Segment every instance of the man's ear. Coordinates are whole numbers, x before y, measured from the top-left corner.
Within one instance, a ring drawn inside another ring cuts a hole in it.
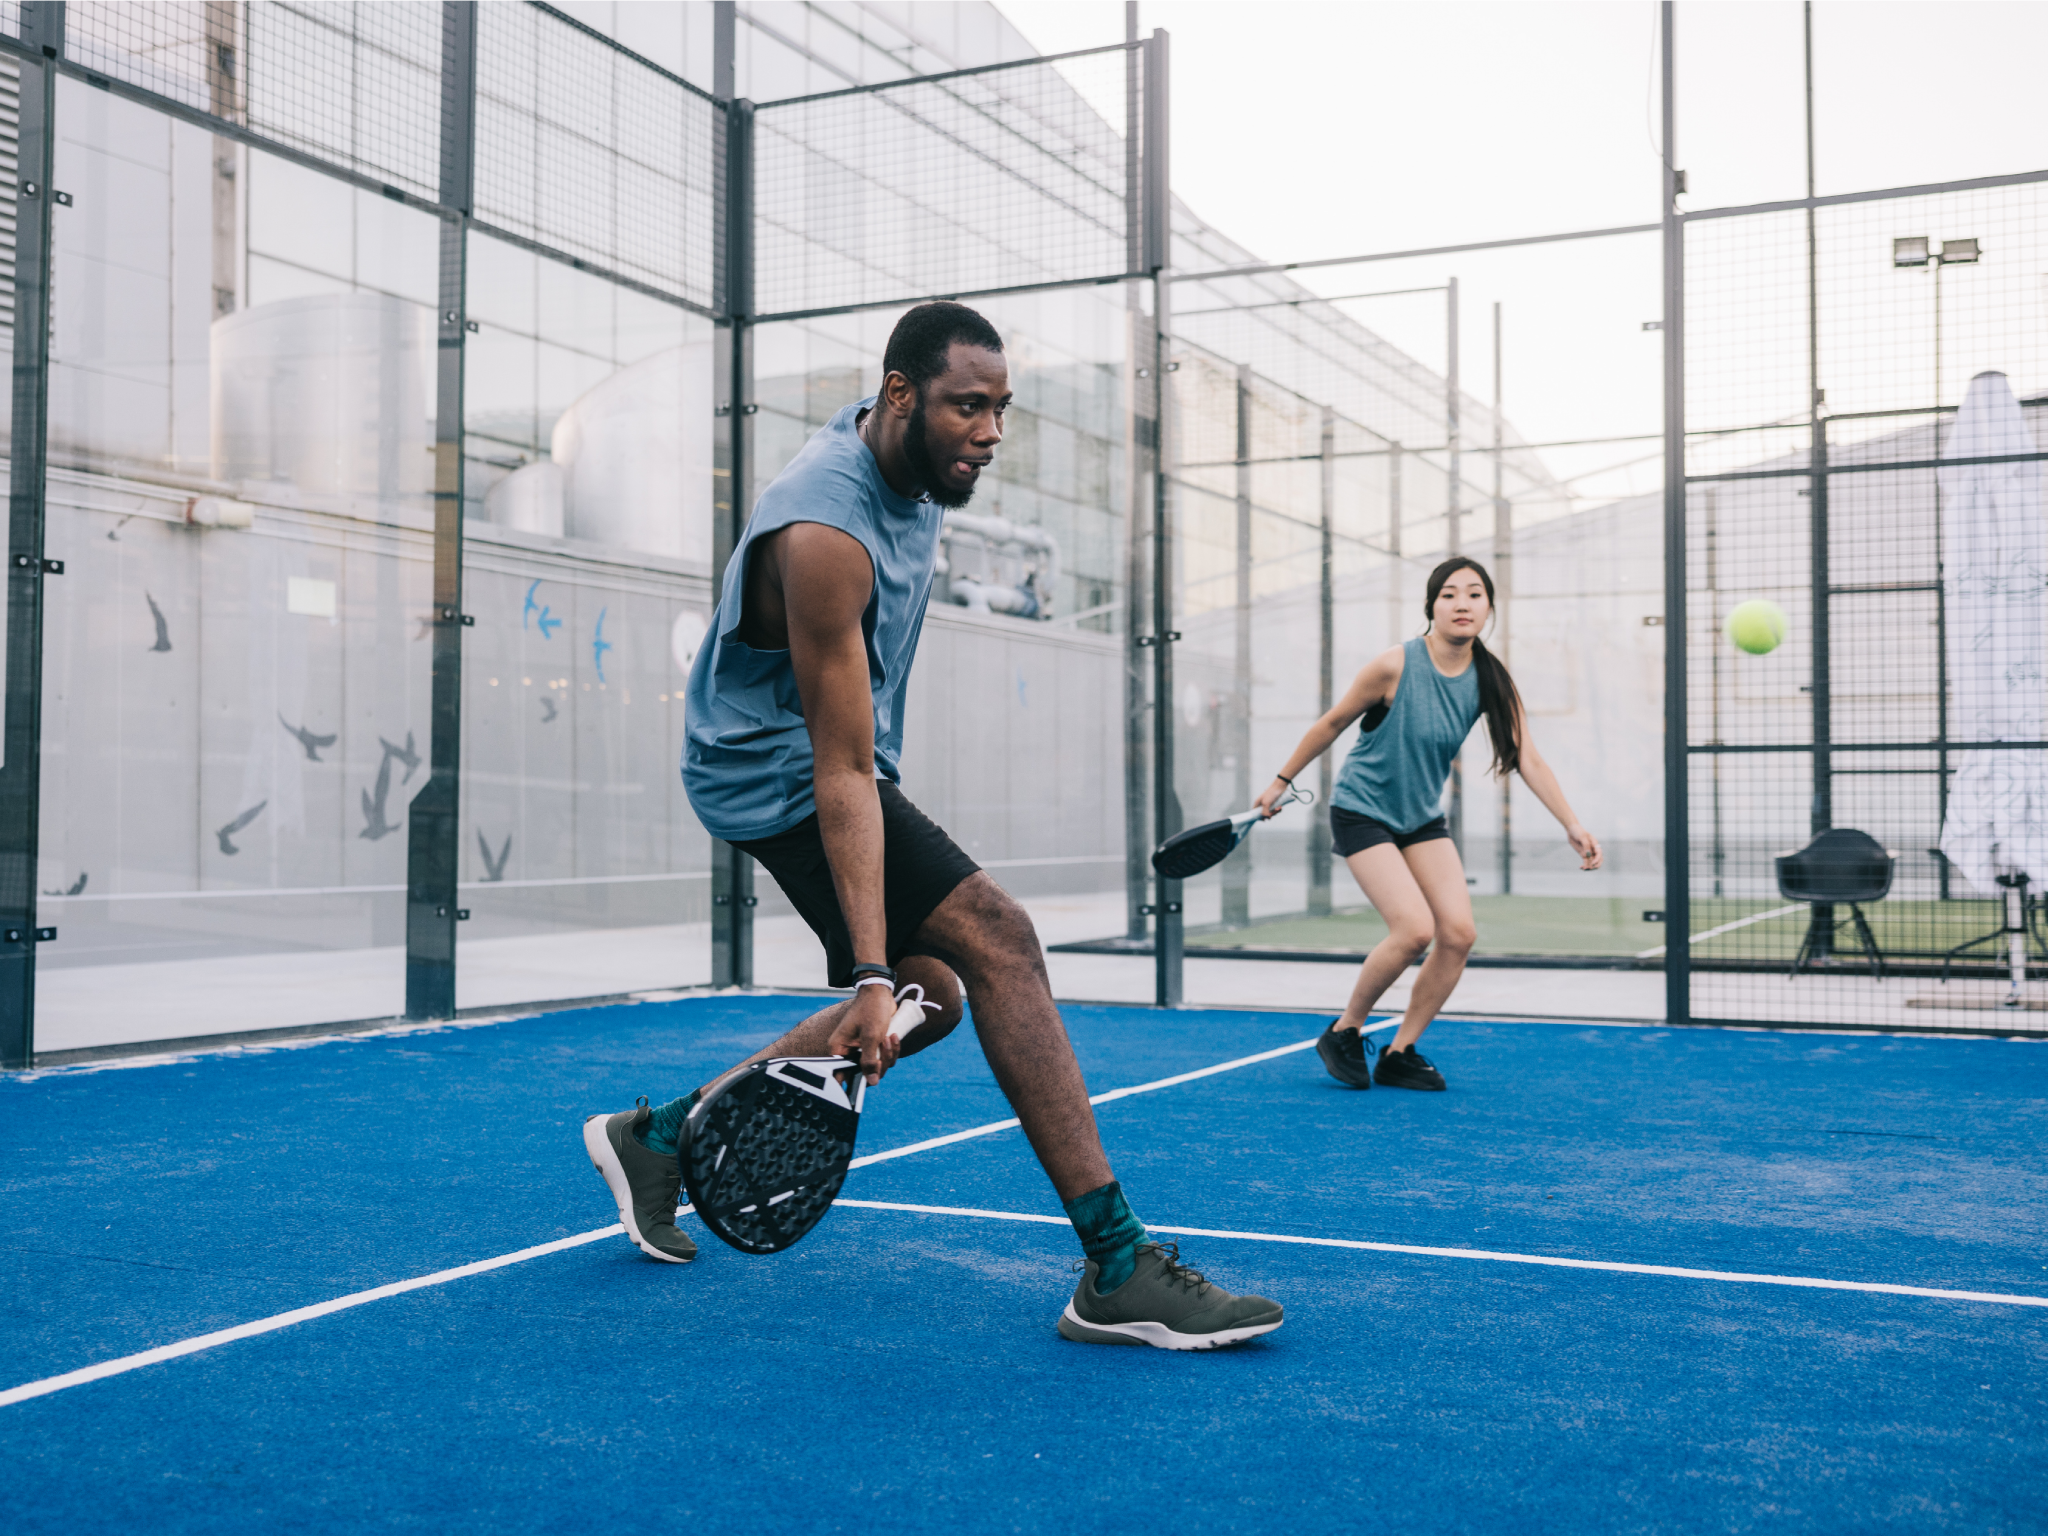
[[[895,414],[906,418],[916,406],[917,388],[902,373],[893,371],[885,375],[880,392],[881,403]]]

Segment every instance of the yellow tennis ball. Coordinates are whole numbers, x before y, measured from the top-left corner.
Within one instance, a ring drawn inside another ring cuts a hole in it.
[[[1788,625],[1785,614],[1776,603],[1763,599],[1751,599],[1736,605],[1729,613],[1725,622],[1724,631],[1729,641],[1743,652],[1756,655],[1769,654],[1787,637]]]

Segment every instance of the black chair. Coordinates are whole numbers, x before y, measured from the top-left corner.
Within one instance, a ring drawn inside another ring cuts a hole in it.
[[[1783,900],[1823,906],[1849,905],[1852,923],[1876,979],[1883,980],[1884,961],[1859,904],[1879,901],[1887,897],[1894,873],[1894,856],[1865,832],[1836,827],[1818,834],[1804,849],[1776,856],[1777,884]],[[1822,951],[1823,929],[1831,952],[1833,933],[1845,925],[1843,920],[1824,925],[1815,915],[1792,966],[1792,976]]]

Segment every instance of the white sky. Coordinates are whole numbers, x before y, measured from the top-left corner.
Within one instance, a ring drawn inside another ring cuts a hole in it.
[[[1172,32],[1175,191],[1205,218],[1269,259],[1300,259],[1655,220],[1658,191],[1655,9],[1650,0],[1324,4],[1303,0],[1146,0],[1139,25]],[[1817,165],[1821,193],[2048,168],[2042,65],[2048,58],[2048,4],[1967,0],[1840,2],[1815,6]],[[1656,236],[1522,251],[1341,268],[1297,275],[1317,291],[1338,294],[1416,286],[1455,272],[1463,288],[1463,375],[1470,393],[1491,391],[1491,303],[1504,303],[1506,412],[1535,441],[1658,430],[1658,337],[1640,329],[1660,312]],[[1701,209],[1804,194],[1801,6],[1783,1],[1681,0],[1676,27],[1680,58],[1678,160],[1691,176],[1687,206]],[[1971,228],[1896,231],[1987,238],[1986,268],[1944,273],[1950,294],[1972,281],[2005,283],[1981,330],[2048,332],[2043,286],[2048,250],[2014,232],[2039,221],[2005,203],[1996,234]],[[997,0],[1042,52],[1120,40],[1125,10],[1117,0]],[[1434,298],[1360,301],[1351,312],[1434,367],[1445,361],[1441,302]],[[1967,340],[1949,345],[1941,376],[1951,404],[1976,366],[2009,366],[2022,390],[2047,385],[2032,341],[2010,357]],[[1858,233],[1871,247],[1868,304],[1921,304],[1926,275],[1888,270],[1889,228]],[[1653,450],[1654,446],[1552,455],[1562,473]],[[1919,327],[1918,310],[1884,308],[1898,332]],[[1648,476],[1594,482],[1604,492],[1648,488]]]

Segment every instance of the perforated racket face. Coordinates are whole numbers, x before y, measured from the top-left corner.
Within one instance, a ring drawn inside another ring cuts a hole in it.
[[[691,1111],[682,1152],[684,1181],[695,1213],[718,1238],[746,1254],[769,1254],[792,1246],[823,1218],[841,1188],[852,1156],[865,1084],[856,1077],[851,1092],[832,1075],[849,1064],[840,1058],[793,1058],[756,1062]]]
[[[1230,854],[1249,828],[1239,829],[1229,820],[1220,820],[1181,833],[1163,843],[1152,855],[1152,864],[1157,874],[1172,879],[1187,879],[1212,867]]]

